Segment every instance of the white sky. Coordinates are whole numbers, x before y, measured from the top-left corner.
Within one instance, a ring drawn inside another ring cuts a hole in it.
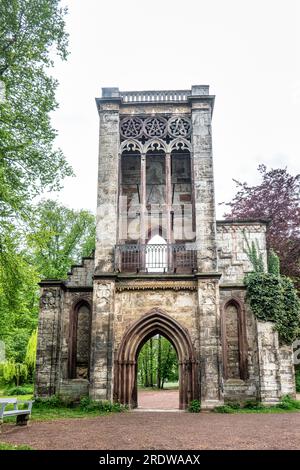
[[[210,93],[216,95],[213,123],[213,142],[216,197],[216,203],[230,200],[236,191],[232,178],[253,183],[259,182],[257,168],[261,162],[272,168],[286,167],[292,173],[299,173],[300,160],[300,0],[128,0],[63,0],[68,5],[67,30],[70,35],[70,56],[66,63],[57,62],[52,74],[61,82],[56,96],[61,107],[54,114],[53,123],[59,134],[57,142],[76,172],[76,178],[68,178],[57,198],[68,207],[96,210],[97,161],[98,155],[98,116],[94,98],[101,96],[101,87],[118,86],[120,90],[173,89],[188,89],[195,84],[210,84]],[[217,206],[217,217],[222,218],[225,209]]]

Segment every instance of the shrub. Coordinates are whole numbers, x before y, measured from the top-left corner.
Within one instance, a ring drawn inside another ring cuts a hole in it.
[[[59,395],[52,395],[52,396],[44,398],[43,397],[39,397],[35,398],[34,406],[37,408],[63,408],[67,407],[70,408],[74,407],[74,404],[72,400],[68,398],[62,397]]]
[[[232,407],[228,405],[223,405],[215,407],[213,411],[217,413],[233,413],[234,411]]]
[[[22,386],[18,386],[10,388],[6,391],[7,395],[11,396],[16,395],[28,395],[33,393],[33,385],[26,385]]]
[[[300,370],[296,370],[295,373],[296,388],[296,392],[298,392],[299,394],[300,390]]]
[[[288,395],[282,397],[280,403],[276,406],[279,408],[287,410],[300,409],[300,401],[296,400],[292,398]]]
[[[91,399],[90,397],[83,397],[80,401],[80,408],[85,411],[90,412],[90,411],[109,412],[121,412],[127,409],[127,408],[128,407],[123,405],[118,402],[111,402],[107,400],[96,401]]]
[[[228,402],[225,404],[234,410],[240,409],[241,408],[241,404],[239,402],[235,401],[230,401],[232,402]]]
[[[287,277],[273,274],[252,272],[246,275],[244,280],[247,290],[246,298],[249,303],[254,314],[259,320],[266,321],[270,321],[274,322],[274,327],[278,332],[281,343],[291,344],[298,335],[299,331],[300,318],[299,314],[300,310],[300,302],[292,281]]]
[[[199,413],[201,409],[201,402],[199,400],[195,399],[190,402],[188,407],[188,411],[192,413]]]
[[[247,409],[260,410],[265,408],[265,405],[264,405],[260,402],[256,400],[248,400],[243,404],[243,408]]]

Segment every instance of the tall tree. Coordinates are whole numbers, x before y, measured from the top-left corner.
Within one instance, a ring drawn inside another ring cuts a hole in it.
[[[89,256],[95,247],[95,217],[89,212],[85,210],[76,211],[68,208],[52,200],[47,200],[41,202],[36,208],[33,214],[30,224],[30,232],[27,237],[31,262],[35,265],[41,276],[47,278],[65,278],[72,264],[76,264],[81,260],[82,256]]]
[[[281,263],[281,269],[282,273],[293,278],[299,286],[300,270],[300,173],[294,176],[288,173],[286,169],[275,169],[267,170],[266,165],[259,165],[258,170],[262,178],[262,182],[258,186],[253,186],[234,180],[237,186],[238,191],[232,201],[226,204],[230,208],[230,212],[224,215],[228,219],[232,218],[239,219],[252,219],[261,218],[270,220],[267,232],[267,240],[268,248],[272,248],[279,256]]]
[[[65,31],[64,18],[67,10],[60,8],[60,0],[1,0],[0,5],[0,179],[0,259],[1,279],[4,287],[2,296],[5,303],[11,303],[11,293],[19,289],[16,261],[19,257],[22,250],[16,246],[22,242],[21,235],[17,233],[22,223],[29,218],[31,202],[35,196],[45,190],[59,189],[62,178],[73,173],[60,151],[54,147],[56,132],[51,126],[50,113],[56,109],[55,91],[58,83],[49,73],[56,53],[62,60],[66,59],[68,36]]]

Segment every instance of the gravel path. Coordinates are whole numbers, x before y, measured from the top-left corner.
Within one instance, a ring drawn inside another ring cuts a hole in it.
[[[135,411],[124,413],[107,415],[95,418],[74,419],[38,422],[33,421],[26,427],[19,427],[4,423],[0,441],[18,444],[26,444],[38,449],[115,449],[119,450],[130,449],[274,449],[300,449],[300,413],[268,414],[243,414],[225,415],[210,413],[195,414],[175,412],[152,412]]]
[[[138,390],[138,407],[142,409],[179,409],[179,390],[162,390],[158,391],[152,390]]]

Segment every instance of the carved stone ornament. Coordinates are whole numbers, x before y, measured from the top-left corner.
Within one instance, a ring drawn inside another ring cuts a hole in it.
[[[185,117],[174,117],[168,120],[168,131],[171,136],[176,137],[186,137],[190,136],[191,130],[191,120]]]
[[[133,290],[156,290],[163,289],[161,290],[169,289],[178,291],[181,290],[197,290],[197,285],[195,281],[161,281],[157,280],[153,281],[148,281],[138,281],[120,282],[116,284],[116,290],[120,292],[120,291]]]
[[[145,119],[144,124],[144,131],[145,135],[152,138],[155,137],[162,137],[166,135],[167,131],[167,121],[165,118],[159,117],[153,117]]]
[[[126,118],[122,119],[120,126],[120,132],[123,138],[137,138],[141,136],[142,135],[143,127],[143,120],[137,117],[129,117],[131,118]]]

